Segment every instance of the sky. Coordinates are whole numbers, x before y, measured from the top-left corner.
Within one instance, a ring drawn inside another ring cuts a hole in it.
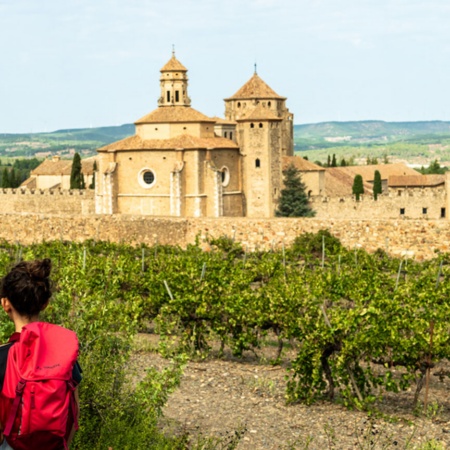
[[[375,120],[395,121],[450,120],[450,2],[445,0],[110,0],[0,0],[0,133],[45,132],[61,129],[119,125],[133,122],[157,107],[160,69],[170,58],[174,46],[177,58],[188,70],[191,106],[207,115],[224,117],[224,99],[234,94],[253,74],[256,62],[258,75],[280,95],[287,97],[287,106],[294,115],[294,124],[314,123],[328,121]]]

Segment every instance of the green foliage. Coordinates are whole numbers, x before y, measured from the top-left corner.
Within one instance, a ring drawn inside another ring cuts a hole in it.
[[[441,167],[440,164],[436,158],[427,168],[422,167],[419,171],[423,174],[444,174],[448,169],[445,167]]]
[[[82,173],[81,156],[77,153],[75,153],[73,160],[70,179],[70,189],[83,189],[85,188],[84,177]]]
[[[361,200],[360,199],[360,195],[364,194],[364,192],[363,179],[361,175],[357,174],[358,175],[355,175],[353,184],[352,188],[352,192],[355,196],[357,201]]]
[[[311,217],[315,215],[315,212],[311,209],[305,189],[307,189],[301,179],[300,172],[292,164],[283,171],[284,179],[284,189],[282,189],[277,210],[276,211],[276,216],[281,217]]]
[[[2,178],[2,188],[7,188],[11,187],[10,185],[9,176],[9,172],[7,168],[6,167],[3,169]]]
[[[89,186],[89,189],[95,189],[95,183],[97,171],[98,170],[96,161],[94,161],[93,168],[92,182],[91,183]]]
[[[377,200],[378,196],[378,195],[382,193],[382,186],[381,175],[379,171],[377,169],[374,173],[374,177],[373,192],[374,200]]]

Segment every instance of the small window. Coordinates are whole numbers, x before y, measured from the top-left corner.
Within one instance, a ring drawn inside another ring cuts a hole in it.
[[[447,217],[446,216],[446,208],[441,208],[441,213],[440,217],[443,218]]]
[[[230,133],[230,139],[234,138],[233,137],[233,133],[231,131]]]
[[[175,92],[175,101],[178,102],[179,102],[179,92],[177,89]]]
[[[260,168],[261,166],[260,160],[258,157],[255,161],[255,166],[256,168]]]
[[[250,126],[250,128],[254,128],[254,123],[251,123]]]
[[[427,208],[425,207],[423,208],[422,209],[422,214],[427,214]]]
[[[271,103],[269,100],[268,105],[269,109],[271,107]]]
[[[238,109],[239,108],[241,107],[241,103],[239,101],[237,104]]]
[[[263,124],[261,123],[259,123],[259,128],[263,128]]]
[[[227,138],[227,133],[226,130],[224,133],[224,137]]]
[[[221,170],[221,178],[222,184],[224,187],[228,186],[230,179],[230,173],[228,168],[224,166]]]
[[[397,195],[400,196],[401,196],[402,192],[403,191],[399,190],[398,191]]]
[[[400,208],[400,215],[405,215],[405,208]]]
[[[170,102],[170,91],[166,91],[166,94],[167,102]]]
[[[146,168],[144,168],[139,172],[138,177],[138,181],[141,187],[146,188],[146,189],[150,188],[154,185],[156,181],[156,177],[155,173],[152,169]]]

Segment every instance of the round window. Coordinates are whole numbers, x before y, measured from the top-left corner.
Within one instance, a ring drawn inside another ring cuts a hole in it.
[[[155,172],[151,169],[147,168],[144,168],[139,172],[138,177],[138,181],[142,188],[149,188],[153,186],[155,184],[156,180]]]

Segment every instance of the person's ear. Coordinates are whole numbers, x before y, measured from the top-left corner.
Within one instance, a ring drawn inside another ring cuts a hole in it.
[[[11,303],[7,297],[1,299],[1,303],[2,307],[7,314],[10,314],[12,310],[12,306]]]

